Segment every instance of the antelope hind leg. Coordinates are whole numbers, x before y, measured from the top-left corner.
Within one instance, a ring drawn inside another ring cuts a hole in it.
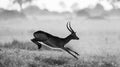
[[[39,50],[42,46],[42,44],[38,42],[38,40],[34,38],[30,40],[38,46],[38,48]]]

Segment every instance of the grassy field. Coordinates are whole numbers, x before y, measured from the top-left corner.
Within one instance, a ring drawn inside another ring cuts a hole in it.
[[[112,56],[108,55],[104,56],[98,56],[96,55],[92,56],[88,55],[84,56],[86,55],[81,55],[79,58],[79,60],[77,60],[65,52],[64,51],[60,52],[62,51],[55,51],[39,50],[33,50],[29,51],[31,50],[15,49],[1,48],[0,55],[0,67],[119,67],[119,61],[120,63],[118,56],[114,56],[116,55]]]

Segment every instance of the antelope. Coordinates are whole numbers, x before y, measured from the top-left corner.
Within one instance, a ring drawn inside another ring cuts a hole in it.
[[[74,31],[71,27],[70,23],[69,21],[66,25],[67,29],[71,32],[71,34],[64,38],[62,38],[55,36],[43,31],[37,31],[33,33],[34,38],[30,40],[38,46],[38,49],[40,49],[42,45],[40,42],[44,43],[45,45],[53,48],[59,48],[67,52],[73,56],[73,57],[77,59],[79,58],[70,52],[72,52],[76,54],[76,55],[80,55],[78,53],[67,47],[64,46],[71,40],[79,40],[79,38],[76,34],[76,32],[74,32]]]

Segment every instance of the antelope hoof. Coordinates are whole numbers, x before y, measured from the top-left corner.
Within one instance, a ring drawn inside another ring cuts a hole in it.
[[[38,50],[39,49],[43,46],[40,44],[36,45],[38,46]]]
[[[79,54],[77,53],[75,54],[79,56]]]
[[[42,48],[38,46],[38,49]]]
[[[80,58],[76,57],[74,58],[77,60]]]

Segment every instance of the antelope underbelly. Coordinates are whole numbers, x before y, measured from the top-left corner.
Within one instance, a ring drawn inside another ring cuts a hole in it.
[[[45,41],[44,44],[46,44],[46,45],[51,47],[58,48],[56,45],[49,40]]]

